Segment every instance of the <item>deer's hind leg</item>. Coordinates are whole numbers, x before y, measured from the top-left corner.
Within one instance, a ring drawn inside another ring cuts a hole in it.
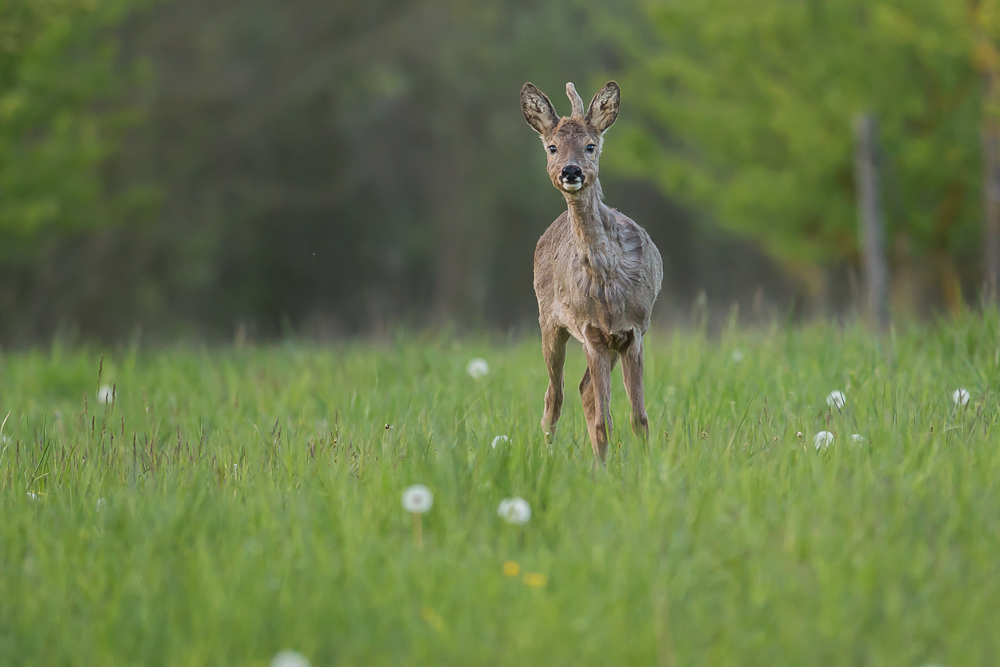
[[[618,353],[606,346],[589,342],[585,346],[588,365],[580,385],[580,390],[589,433],[596,460],[602,463],[606,460],[607,448],[613,425],[610,409],[610,386],[611,372],[618,360]]]
[[[554,435],[555,429],[560,416],[564,397],[564,368],[566,344],[569,337],[568,331],[563,328],[542,329],[543,353],[549,377],[549,383],[545,395],[543,417],[541,423],[546,438],[551,440]]]
[[[630,402],[633,432],[638,436],[648,439],[648,418],[644,402],[644,390],[643,377],[644,365],[643,338],[641,332],[634,332],[631,336],[631,340],[622,351],[622,366],[625,389]]]

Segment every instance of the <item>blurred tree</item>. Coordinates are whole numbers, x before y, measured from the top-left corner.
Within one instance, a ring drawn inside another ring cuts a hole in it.
[[[115,29],[142,0],[5,0],[0,3],[0,333],[9,335],[30,334],[39,327],[50,331],[60,323],[40,313],[62,312],[66,318],[77,314],[61,307],[69,300],[85,312],[89,304],[85,295],[94,287],[91,275],[82,272],[60,278],[54,275],[75,264],[75,242],[130,219],[144,202],[149,203],[151,193],[132,179],[127,186],[116,187],[108,169],[126,128],[137,120],[134,108],[123,102],[138,80],[136,71],[123,69],[117,59]]]
[[[629,82],[643,91],[644,122],[630,128],[630,152],[620,163],[657,180],[664,190],[710,212],[721,225],[755,239],[807,285],[816,300],[822,302],[827,291],[823,267],[842,262],[858,265],[859,249],[852,168],[852,121],[860,111],[875,113],[882,132],[890,252],[898,289],[915,285],[909,300],[897,289],[895,304],[904,309],[936,292],[953,308],[961,298],[959,284],[980,285],[982,231],[980,135],[981,85],[973,63],[974,37],[966,4],[949,0],[758,0],[751,6],[737,0],[708,0],[697,3],[644,0],[651,33],[645,41],[631,36],[619,41],[629,52]]]
[[[5,0],[0,6],[0,239],[0,252],[11,252],[14,240],[33,240],[54,227],[62,231],[84,229],[108,223],[111,218],[100,166],[114,150],[126,116],[109,113],[98,105],[122,88],[114,62],[115,40],[108,29],[118,23],[131,3],[126,0]]]

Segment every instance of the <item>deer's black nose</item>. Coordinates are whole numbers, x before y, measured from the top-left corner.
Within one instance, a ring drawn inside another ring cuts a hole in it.
[[[583,176],[582,169],[576,165],[567,165],[562,170],[561,175],[561,179],[571,181],[582,180]]]

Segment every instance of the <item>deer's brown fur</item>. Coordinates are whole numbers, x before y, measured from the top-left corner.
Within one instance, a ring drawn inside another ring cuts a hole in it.
[[[605,461],[612,424],[610,412],[611,371],[621,357],[625,388],[631,404],[633,431],[648,438],[648,422],[643,393],[643,337],[649,325],[652,308],[662,283],[662,257],[644,229],[620,212],[605,205],[597,173],[604,133],[617,118],[620,98],[619,86],[612,80],[594,98],[586,112],[572,82],[565,87],[573,108],[572,116],[559,118],[548,98],[531,83],[525,84],[520,95],[526,121],[539,133],[548,155],[547,170],[554,186],[563,194],[568,207],[539,239],[534,256],[534,286],[538,302],[543,351],[549,375],[542,426],[548,437],[553,435],[563,404],[565,346],[571,334],[583,344],[588,367],[579,386],[595,459]]]

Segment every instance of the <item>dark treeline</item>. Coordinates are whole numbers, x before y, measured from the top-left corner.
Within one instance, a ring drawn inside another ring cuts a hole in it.
[[[544,174],[544,154],[518,108],[522,83],[534,81],[565,114],[564,82],[573,80],[587,99],[611,77],[623,83],[622,117],[608,135],[602,177],[608,201],[644,224],[664,254],[667,278],[657,317],[662,321],[687,315],[704,291],[712,304],[826,313],[850,305],[856,293],[858,258],[850,161],[852,114],[870,108],[886,120],[890,251],[897,304],[920,312],[974,298],[981,277],[978,138],[981,96],[971,40],[934,51],[924,34],[897,36],[907,25],[947,40],[969,25],[941,20],[943,0],[814,5],[807,16],[786,0],[763,0],[751,17],[735,1],[674,8],[659,3],[385,0],[358,2],[303,0],[63,0],[51,3],[0,0],[0,343],[23,344],[65,330],[108,340],[130,336],[231,338],[237,330],[262,339],[290,332],[324,336],[377,333],[395,325],[507,328],[531,327],[537,314],[530,283],[535,240],[565,205]],[[913,86],[890,89],[901,73],[916,72]],[[855,74],[882,62],[883,78]],[[845,38],[861,34],[855,52]]]
[[[0,271],[0,340],[25,342],[68,326],[88,336],[119,337],[142,325],[145,336],[203,335],[229,337],[241,326],[261,338],[288,330],[321,335],[368,333],[396,324],[519,327],[537,318],[530,280],[534,242],[565,205],[545,176],[543,152],[519,110],[519,89],[527,79],[556,94],[571,79],[591,95],[617,68],[615,45],[594,26],[604,15],[636,10],[590,3],[387,1],[370,2],[170,0],[91,20],[90,40],[115,45],[114,61],[90,63],[113,73],[93,97],[126,118],[101,126],[109,148],[88,166],[102,174],[97,194],[67,204],[48,226],[20,235],[8,229]],[[747,292],[747,286],[729,287],[731,277],[770,266],[762,256],[735,242],[715,241],[651,186],[619,176],[609,167],[603,180],[611,201],[645,223],[664,252],[669,271],[664,306],[685,309],[702,286],[729,300]],[[100,224],[67,222],[66,208],[86,209]],[[73,44],[62,47],[67,57],[95,58]],[[757,278],[768,286],[782,281],[775,271]],[[554,94],[555,103],[568,114],[568,101]],[[50,166],[73,173],[74,164]]]

